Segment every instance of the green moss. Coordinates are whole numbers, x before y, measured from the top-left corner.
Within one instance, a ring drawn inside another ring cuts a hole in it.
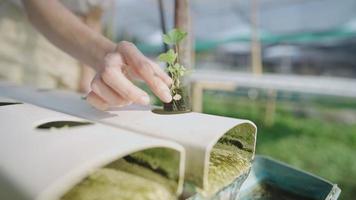
[[[156,199],[161,200],[170,199],[174,199],[172,195],[166,188],[162,187],[162,185],[148,179],[143,178],[134,174],[119,170],[108,168],[104,168],[96,171],[74,188],[61,199],[64,200],[133,200],[131,199],[140,200],[150,200]]]
[[[129,155],[139,160],[147,162],[153,169],[162,169],[167,176],[167,178],[177,181],[178,181],[179,177],[179,171],[177,170],[180,163],[180,156],[175,150],[171,149],[154,148],[156,149],[150,149]]]
[[[244,175],[249,172],[251,167],[254,150],[255,137],[254,133],[255,133],[254,127],[246,123],[237,126],[228,131],[222,138],[220,138],[217,144],[215,144],[210,155],[209,169],[208,176],[208,184],[206,189],[198,191],[204,196],[212,196],[214,195],[225,187],[232,183],[239,177]],[[241,180],[242,185],[243,180]]]
[[[176,191],[177,191],[179,175],[179,153],[173,150],[161,148],[154,148],[129,155],[131,159],[127,157],[120,159],[102,168],[95,171],[72,189],[62,197],[62,200],[133,200],[172,200],[177,199]]]

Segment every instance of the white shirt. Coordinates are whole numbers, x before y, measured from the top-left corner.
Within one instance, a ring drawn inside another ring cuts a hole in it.
[[[83,15],[90,11],[93,7],[100,7],[104,10],[110,8],[113,4],[114,0],[60,0],[63,4],[65,6],[73,12],[77,13],[75,14]],[[0,0],[0,8],[3,1],[9,1],[14,4],[22,8],[23,7],[22,2],[21,0]]]

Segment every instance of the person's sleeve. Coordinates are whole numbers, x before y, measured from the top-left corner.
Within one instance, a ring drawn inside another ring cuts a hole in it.
[[[95,7],[99,7],[103,10],[109,9],[113,4],[113,1],[111,0],[61,0],[61,1],[63,4],[64,5],[73,12],[80,15],[84,15],[87,13]]]

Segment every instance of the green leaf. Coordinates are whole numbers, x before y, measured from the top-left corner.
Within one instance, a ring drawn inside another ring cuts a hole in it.
[[[176,60],[177,59],[177,55],[174,51],[174,50],[171,49],[165,53],[160,54],[159,57],[158,57],[161,62],[165,62],[172,65]]]
[[[172,66],[171,65],[167,67],[167,71],[171,73],[174,73],[174,70]]]
[[[178,63],[177,63],[173,66],[175,73],[176,74],[180,76],[184,76],[186,71],[186,68],[182,65],[181,65]]]
[[[169,45],[175,45],[177,44],[187,36],[187,32],[182,31],[178,29],[174,29],[167,34],[163,36],[163,39],[164,43],[168,44]]]
[[[181,67],[182,66],[178,63],[175,63],[174,66],[175,70],[179,71]]]

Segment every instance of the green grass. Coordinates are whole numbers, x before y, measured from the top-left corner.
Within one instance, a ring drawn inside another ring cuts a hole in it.
[[[298,168],[315,174],[333,182],[338,184],[342,191],[340,199],[348,200],[356,198],[356,122],[348,123],[330,118],[330,113],[341,116],[340,112],[347,110],[356,113],[356,101],[348,99],[317,97],[298,98],[291,101],[278,101],[276,111],[274,123],[268,127],[264,122],[266,101],[263,97],[255,100],[251,100],[241,95],[226,94],[214,92],[206,92],[204,98],[203,109],[205,113],[227,116],[232,117],[249,119],[255,122],[258,127],[257,153],[270,156],[276,159],[290,164]]]

